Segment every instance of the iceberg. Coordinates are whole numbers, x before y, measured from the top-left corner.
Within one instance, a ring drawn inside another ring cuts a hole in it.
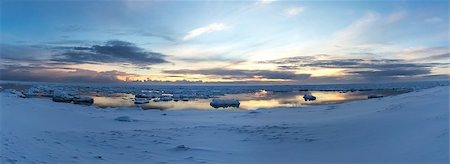
[[[92,104],[94,103],[94,99],[92,97],[86,96],[76,96],[73,98],[73,102],[76,104]]]
[[[39,92],[41,91],[35,88],[31,88],[22,92],[26,97],[34,97],[39,96]]]
[[[239,108],[240,104],[239,100],[233,99],[213,99],[210,104],[212,107],[217,108],[224,107],[222,108],[231,107],[235,107]]]
[[[22,98],[26,98],[26,97],[21,91],[13,90],[8,89],[10,94],[15,96],[18,97]]]
[[[162,97],[161,96],[160,101],[171,101],[174,99],[171,97],[166,97],[168,96],[164,97]]]
[[[134,103],[137,104],[144,104],[149,103],[149,100],[145,98],[135,98],[135,99]]]
[[[303,97],[305,101],[312,101],[316,100],[316,97],[310,94],[305,94]]]
[[[369,94],[368,99],[376,98],[380,98],[384,96],[381,95],[370,95]]]
[[[69,94],[62,92],[57,92],[56,94],[55,92],[52,98],[53,101],[58,102],[64,102],[69,103],[73,101],[73,96],[70,96]]]

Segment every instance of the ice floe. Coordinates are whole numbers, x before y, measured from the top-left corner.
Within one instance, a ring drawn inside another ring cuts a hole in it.
[[[134,103],[137,104],[144,104],[149,103],[149,100],[146,98],[135,98],[135,99]]]
[[[57,92],[53,95],[52,99],[53,101],[58,102],[64,102],[68,103],[72,102],[74,97],[69,95],[69,94],[62,92]]]
[[[305,101],[312,101],[316,100],[316,97],[310,94],[305,94],[303,97]]]
[[[94,103],[94,99],[92,97],[86,96],[74,96],[73,101],[76,104],[90,104]]]
[[[368,99],[379,98],[381,98],[385,96],[379,95],[370,95],[369,94]]]
[[[217,108],[224,107],[222,108],[231,107],[239,107],[240,103],[239,100],[233,99],[213,99],[210,103],[211,106],[215,108]]]

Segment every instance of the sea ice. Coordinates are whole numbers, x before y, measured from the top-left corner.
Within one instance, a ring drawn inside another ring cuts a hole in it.
[[[228,99],[230,100],[224,99],[213,99],[210,103],[211,106],[215,108],[224,107],[222,108],[231,107],[239,107],[240,103],[239,100],[233,99]]]
[[[58,102],[64,102],[69,103],[73,101],[73,96],[71,96],[68,94],[64,92],[58,92],[54,93],[54,94],[52,98],[53,101]]]
[[[381,95],[370,95],[369,94],[368,99],[376,98],[380,98],[384,96]]]
[[[149,100],[145,98],[135,98],[135,99],[134,103],[137,104],[144,104],[149,103]]]
[[[90,104],[94,103],[94,99],[92,97],[86,96],[74,96],[73,101],[76,104]]]
[[[310,94],[305,94],[303,97],[305,101],[312,101],[316,100],[316,97]]]

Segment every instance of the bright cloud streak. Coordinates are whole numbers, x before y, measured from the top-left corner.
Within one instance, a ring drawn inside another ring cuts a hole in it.
[[[295,16],[304,11],[304,8],[302,7],[291,7],[293,8],[289,8],[285,10],[285,14],[289,16]]]
[[[215,32],[217,31],[221,31],[225,29],[227,27],[222,23],[214,23],[207,25],[208,26],[198,28],[193,30],[189,32],[188,33],[188,34],[183,37],[183,40],[187,40],[194,39],[192,38],[198,37],[207,33]]]
[[[259,3],[262,4],[270,4],[278,0],[259,0]]]

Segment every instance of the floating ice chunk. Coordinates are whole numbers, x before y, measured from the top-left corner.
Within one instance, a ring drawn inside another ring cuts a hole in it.
[[[23,94],[27,97],[34,97],[39,96],[39,94],[40,90],[35,88],[30,88],[30,89],[23,91]]]
[[[156,98],[162,96],[158,93],[152,92],[147,92],[145,93],[141,93],[134,96],[137,98]]]
[[[13,90],[9,90],[9,91],[11,95],[23,98],[27,98],[26,97],[21,91],[19,91],[12,89]]]
[[[62,92],[58,92],[54,93],[54,94],[52,98],[53,101],[58,102],[64,102],[69,103],[73,101],[73,96],[70,96],[69,94]]]
[[[231,107],[236,107],[238,108],[240,104],[239,100],[233,99],[213,99],[210,104],[210,105],[215,108],[224,107],[222,108]]]
[[[91,97],[87,96],[76,96],[73,98],[73,102],[76,104],[92,104],[94,101],[95,100]]]
[[[139,94],[137,94],[136,93],[135,98],[152,98],[148,95],[143,93]]]
[[[48,90],[44,90],[41,92],[41,96],[46,97],[53,97],[54,93],[53,95],[53,91]]]
[[[370,95],[369,94],[368,99],[376,98],[380,98],[384,96],[381,95]]]
[[[312,101],[316,100],[316,97],[310,94],[305,94],[303,97],[305,101]]]
[[[174,99],[172,97],[164,96],[166,97],[161,97],[160,100],[163,101],[171,101]]]
[[[144,104],[149,103],[149,100],[145,98],[135,98],[135,99],[134,103],[137,104]]]

